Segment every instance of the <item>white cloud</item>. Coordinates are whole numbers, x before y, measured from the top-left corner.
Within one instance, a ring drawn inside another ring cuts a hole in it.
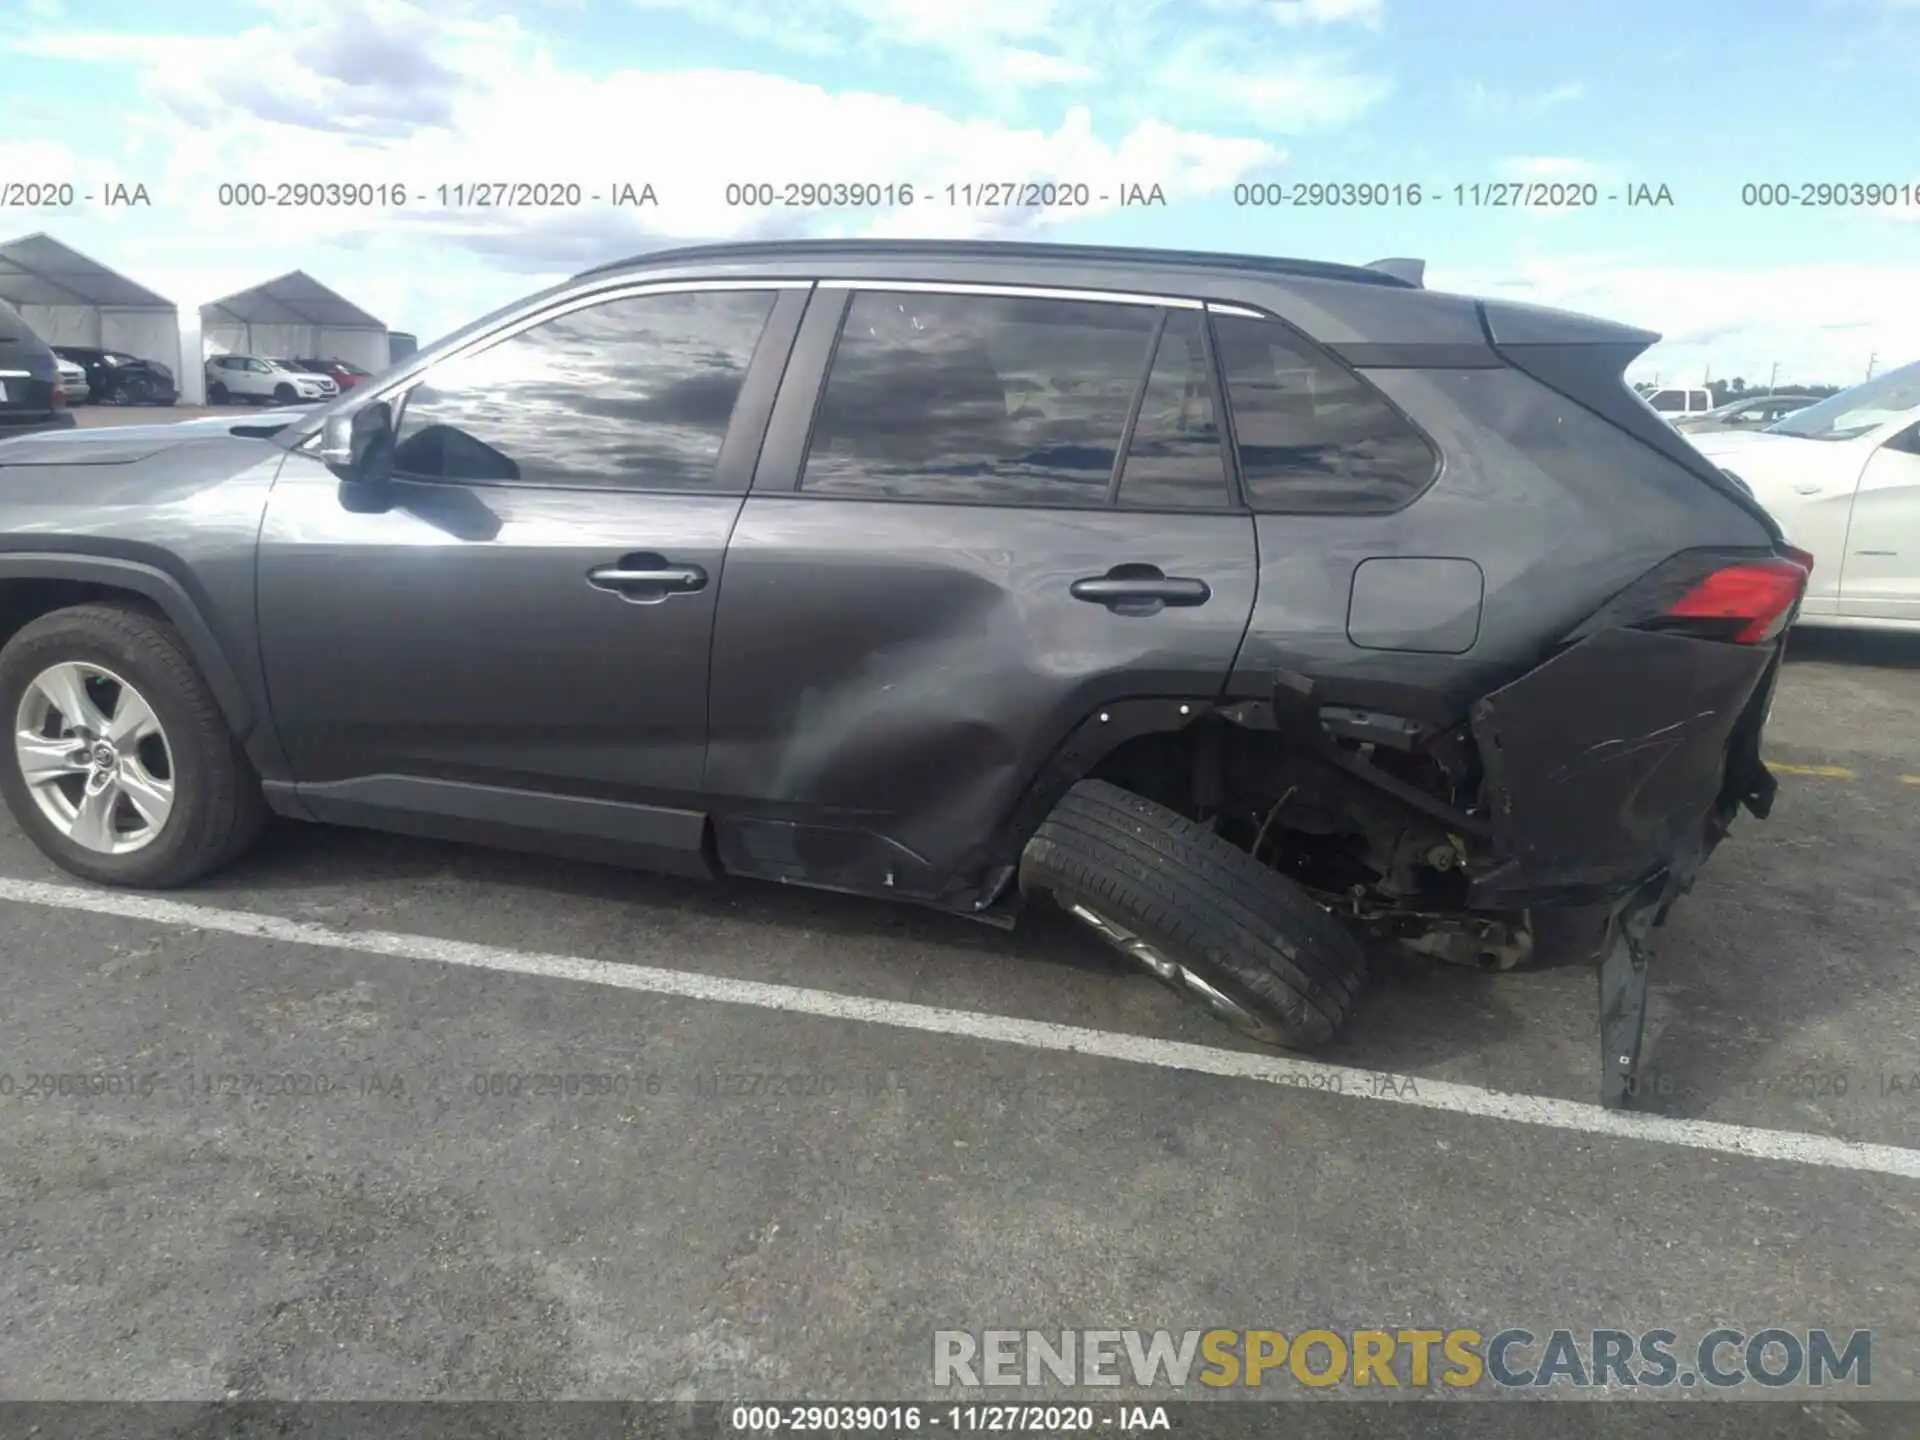
[[[118,249],[102,256],[191,306],[300,265],[402,326],[433,330],[481,309],[455,293],[505,271],[514,289],[662,244],[802,233],[973,235],[1028,231],[1077,215],[948,205],[944,186],[1031,180],[1087,181],[1096,213],[1113,206],[1122,185],[1160,186],[1170,202],[1222,191],[1284,158],[1268,141],[1146,118],[1103,136],[1086,107],[1069,107],[1042,125],[964,117],[888,94],[840,91],[751,70],[625,71],[594,77],[567,70],[516,20],[449,17],[410,0],[392,0],[373,21],[350,7],[298,12],[295,20],[221,36],[162,37],[75,31],[12,44],[15,50],[139,66],[144,103],[128,103],[120,157],[70,157],[54,146],[39,157],[50,174],[110,171],[147,184],[169,219],[118,218]],[[505,181],[578,185],[582,204],[541,209],[441,206],[436,188]],[[829,214],[779,203],[786,182],[914,186],[913,205]],[[347,184],[375,203],[293,207],[222,204],[221,186],[255,181]],[[988,0],[989,23],[1011,34],[1047,8]],[[889,7],[932,33],[951,11],[894,0],[861,0]],[[619,183],[652,187],[656,206],[621,210],[607,200]],[[727,184],[773,184],[776,204],[728,204]],[[96,214],[72,241],[85,247],[109,222]],[[1034,50],[1026,64],[1031,74],[1057,59]],[[386,203],[396,187],[408,193],[406,205]]]
[[[1470,114],[1484,118],[1535,117],[1585,97],[1585,85],[1579,80],[1567,80],[1543,90],[1519,92],[1493,88],[1482,81],[1475,79],[1461,82],[1457,88],[1464,106]]]
[[[1032,85],[1082,83],[1095,79],[1095,72],[1089,67],[1061,56],[1047,54],[1034,50],[1016,48],[1005,51],[999,59],[1003,76],[1017,83]]]
[[[10,180],[24,183],[68,180],[79,172],[77,157],[72,149],[63,142],[38,140],[16,141],[0,140],[0,174]]]
[[[1358,23],[1376,27],[1381,23],[1384,13],[1384,0],[1275,0],[1268,9],[1275,19],[1286,25]]]
[[[1171,97],[1169,105],[1192,105],[1207,113],[1233,114],[1263,133],[1294,134],[1346,125],[1362,117],[1390,94],[1393,87],[1388,78],[1352,69],[1335,56],[1303,55],[1247,67],[1232,55],[1233,44],[1209,35],[1173,49],[1160,64],[1159,79]]]
[[[1349,69],[1341,57],[1304,50],[1306,34],[1346,24],[1378,29],[1384,0],[729,0],[628,0],[642,11],[673,11],[739,36],[818,56],[843,55],[898,62],[911,53],[918,76],[953,75],[995,97],[1011,87],[1100,82],[1110,104],[1130,104],[1147,113],[1206,115],[1237,127],[1260,126],[1277,114],[1281,132],[1351,120],[1387,92],[1383,77]]]

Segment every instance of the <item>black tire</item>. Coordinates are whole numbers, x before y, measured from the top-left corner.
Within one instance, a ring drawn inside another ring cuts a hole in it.
[[[29,623],[0,651],[0,710],[11,736],[24,691],[48,667],[72,660],[99,665],[124,679],[144,696],[167,735],[173,767],[174,805],[155,837],[140,849],[118,856],[87,849],[62,834],[32,799],[11,743],[0,751],[0,793],[19,826],[45,855],[69,872],[100,883],[141,888],[170,888],[188,883],[238,858],[257,838],[268,817],[258,778],[185,645],[171,626],[131,607],[99,602],[57,611]]]
[[[223,383],[215,382],[208,390],[207,394],[209,403],[215,405],[225,405],[229,403],[229,392]]]
[[[1129,932],[1231,1003],[1222,1007],[1186,979],[1159,975],[1234,1027],[1265,1043],[1300,1049],[1327,1041],[1344,1021],[1365,976],[1365,950],[1360,938],[1299,888],[1229,842],[1175,812],[1105,781],[1083,781],[1070,790],[1024,848],[1018,878],[1023,894],[1045,893],[1069,913],[1078,905],[1092,914],[1079,916],[1128,954],[1113,928]]]
[[[282,383],[276,385],[272,393],[272,400],[277,404],[283,406],[293,404],[297,397],[294,388],[288,384]]]
[[[149,381],[137,378],[128,383],[126,393],[123,398],[123,403],[136,406],[149,404],[151,394]]]

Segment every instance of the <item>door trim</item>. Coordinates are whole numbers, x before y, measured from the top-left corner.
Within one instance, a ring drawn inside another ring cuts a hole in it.
[[[718,876],[708,840],[708,816],[700,811],[392,773],[321,782],[305,782],[283,787],[312,819],[323,822],[627,864],[701,878]]]

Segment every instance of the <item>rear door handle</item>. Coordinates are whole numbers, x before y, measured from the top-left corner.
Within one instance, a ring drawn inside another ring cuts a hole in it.
[[[1819,493],[1824,487],[1818,483],[1813,484],[1797,484],[1793,486],[1795,493],[1802,495],[1811,495]]]
[[[645,553],[626,556],[614,564],[599,567],[588,572],[587,582],[596,588],[618,594],[624,599],[638,603],[656,603],[677,594],[697,592],[705,587],[708,577],[701,567],[686,565],[675,565],[658,554]]]
[[[1104,605],[1115,613],[1131,615],[1152,615],[1169,606],[1188,607],[1204,604],[1211,598],[1211,587],[1200,578],[1168,576],[1152,565],[1128,564],[1114,567],[1104,575],[1078,579],[1070,585],[1069,592],[1075,599]]]

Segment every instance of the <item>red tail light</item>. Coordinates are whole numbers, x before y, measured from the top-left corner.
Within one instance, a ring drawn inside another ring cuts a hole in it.
[[[50,399],[50,406],[54,409],[61,409],[67,406],[67,397],[62,385],[57,380],[51,388]]]
[[[1809,554],[1788,547],[1789,558],[1762,559],[1731,564],[1708,574],[1666,611],[1671,618],[1726,623],[1726,639],[1739,644],[1761,644],[1778,636],[1804,591],[1814,561]]]

